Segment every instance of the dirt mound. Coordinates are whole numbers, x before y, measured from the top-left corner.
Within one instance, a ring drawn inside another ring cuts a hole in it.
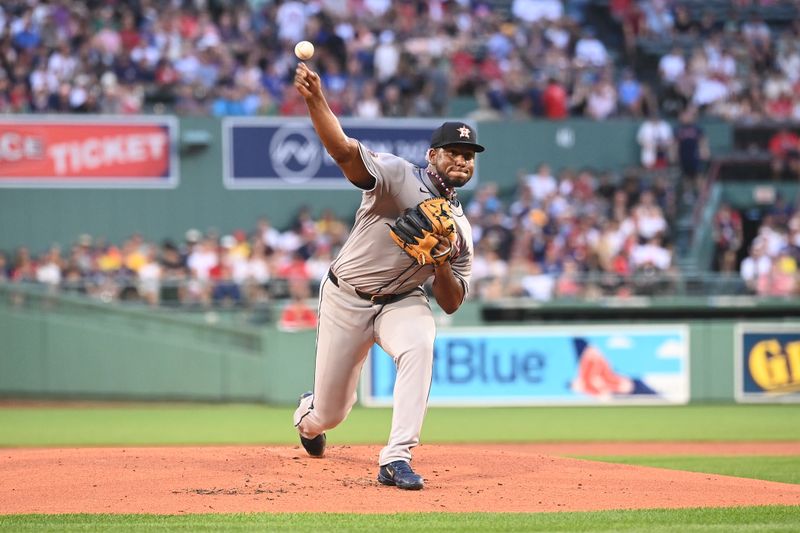
[[[427,479],[424,491],[406,492],[376,482],[378,446],[330,446],[325,459],[310,459],[300,447],[203,447],[27,449],[0,449],[0,514],[33,513],[156,513],[161,514],[249,512],[337,512],[382,513],[426,511],[471,512],[525,512],[789,504],[800,505],[800,485],[795,485],[714,475],[596,462],[560,457],[555,454],[633,454],[636,446],[629,443],[618,445],[424,445],[415,451],[414,468]],[[737,444],[675,444],[675,453],[734,455]],[[739,453],[764,454],[800,453],[800,444],[760,445],[750,443]],[[643,444],[641,454],[671,453],[668,445]]]

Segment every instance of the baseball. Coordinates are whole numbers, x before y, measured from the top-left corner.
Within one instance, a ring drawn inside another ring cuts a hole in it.
[[[313,56],[314,52],[314,47],[312,43],[304,40],[297,43],[294,49],[294,52],[297,57],[302,60],[309,60]]]

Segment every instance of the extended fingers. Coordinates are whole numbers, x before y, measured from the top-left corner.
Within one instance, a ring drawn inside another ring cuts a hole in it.
[[[312,71],[303,63],[299,63],[297,67],[294,80],[296,85],[306,89],[310,89],[312,85],[316,83],[319,78],[317,74]]]

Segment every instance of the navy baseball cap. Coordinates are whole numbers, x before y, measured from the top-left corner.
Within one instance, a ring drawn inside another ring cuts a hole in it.
[[[475,150],[475,152],[483,152],[485,147],[477,143],[477,138],[475,129],[461,122],[445,122],[433,132],[430,147],[437,148],[449,145],[461,145],[469,147]]]

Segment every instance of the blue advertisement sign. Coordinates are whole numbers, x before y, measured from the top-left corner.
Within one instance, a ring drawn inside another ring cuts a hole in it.
[[[688,329],[681,325],[643,327],[569,327],[458,329],[439,332],[435,343],[430,405],[543,405],[680,404],[689,401],[689,372]],[[391,405],[396,372],[394,360],[376,344],[371,351],[362,380],[361,399],[365,405]]]
[[[330,189],[353,188],[321,143],[309,119],[241,118],[232,117],[223,119],[223,175],[225,187],[231,189]],[[362,142],[369,150],[394,154],[422,167],[426,166],[425,155],[429,146],[432,131],[442,123],[443,119],[406,119],[366,120],[344,118],[340,120],[347,135]],[[475,174],[467,188],[472,188],[477,181],[477,162]]]
[[[741,324],[737,326],[735,335],[736,351],[736,399],[741,402],[800,402],[800,325],[782,324]]]

